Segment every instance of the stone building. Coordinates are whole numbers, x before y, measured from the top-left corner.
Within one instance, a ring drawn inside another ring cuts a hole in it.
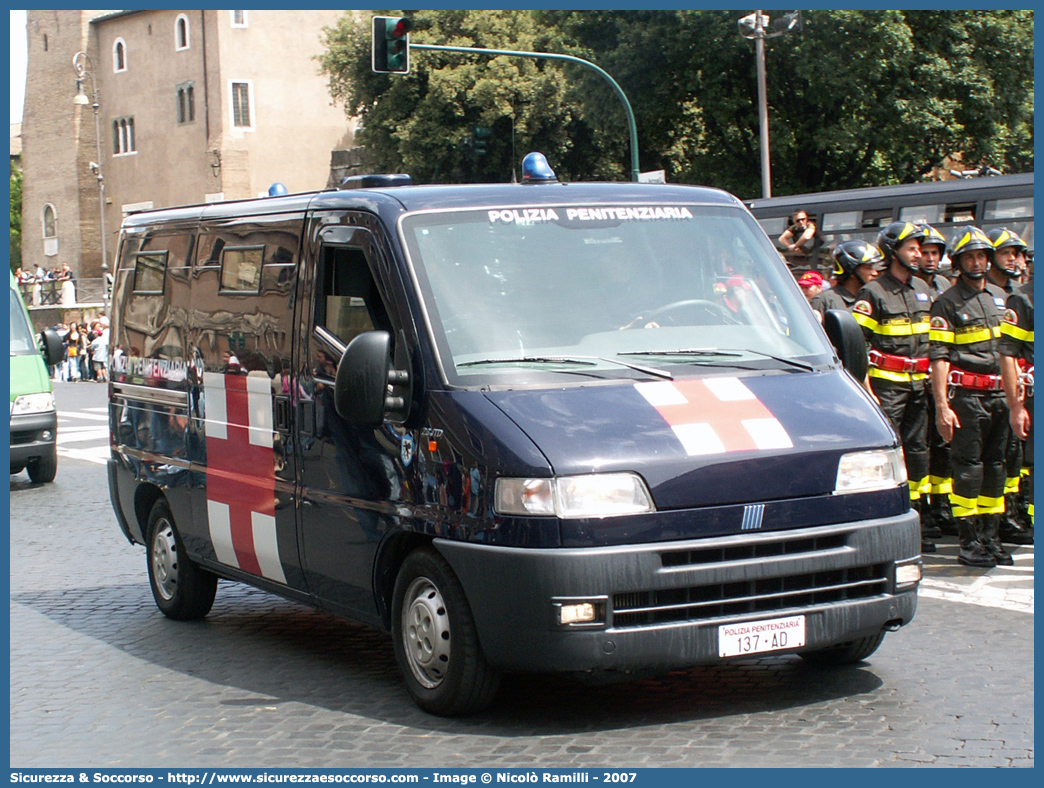
[[[24,264],[52,268],[68,263],[79,280],[102,277],[97,163],[104,179],[104,222],[110,268],[115,258],[119,225],[127,214],[146,209],[262,196],[275,181],[284,184],[290,193],[325,188],[330,174],[331,151],[350,148],[354,129],[341,107],[333,105],[315,57],[320,54],[322,27],[334,25],[343,11],[278,10],[27,11],[28,69],[22,130],[24,186],[22,247]],[[90,57],[88,73],[79,85],[72,58],[81,50]],[[93,102],[97,88],[100,163]],[[80,89],[88,101],[73,103]]]

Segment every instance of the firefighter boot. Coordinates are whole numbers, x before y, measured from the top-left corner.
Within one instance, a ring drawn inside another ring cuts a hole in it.
[[[978,540],[978,516],[955,518],[959,531],[959,539],[960,547],[958,553],[958,562],[965,565],[974,567],[991,568],[996,566],[997,562]]]
[[[1011,554],[1004,549],[999,538],[999,531],[1001,515],[997,514],[980,515],[979,541],[985,549],[997,563],[997,565],[1010,566],[1014,564]]]
[[[1018,498],[1017,494],[1010,493],[1005,495],[1005,513],[1001,519],[999,529],[1000,540],[1009,544],[1026,545],[1033,543],[1033,537],[1031,532],[1019,515]]]
[[[923,499],[919,499],[911,502],[911,508],[918,513],[920,525],[921,545],[921,553],[933,553],[937,552],[937,546],[930,536],[926,527],[926,522],[927,518],[924,512],[922,512]]]
[[[931,498],[926,495],[922,495],[916,507],[920,513],[921,531],[922,540],[926,539],[931,540],[939,539],[943,536],[943,532],[938,524],[937,515],[937,511],[931,504]]]
[[[930,505],[933,517],[933,523],[939,528],[943,535],[952,536],[959,536],[959,531],[951,510],[948,495],[942,494],[934,494],[930,496]]]

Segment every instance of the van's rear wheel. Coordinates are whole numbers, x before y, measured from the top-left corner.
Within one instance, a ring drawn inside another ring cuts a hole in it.
[[[49,483],[53,481],[56,475],[57,465],[57,456],[56,447],[52,446],[46,454],[29,462],[27,466],[28,473],[32,482],[37,483]]]
[[[405,560],[397,578],[393,595],[392,624],[395,655],[410,694],[422,709],[436,715],[451,716],[473,712],[488,707],[494,698],[500,682],[500,673],[486,662],[479,643],[475,623],[461,584],[445,560],[432,549],[422,548],[411,553]]]
[[[811,663],[827,667],[832,666],[842,666],[860,662],[873,654],[881,644],[885,636],[884,632],[869,636],[836,646],[816,651],[801,653],[800,656]]]
[[[147,556],[150,584],[156,604],[165,615],[176,620],[196,620],[204,618],[210,610],[216,595],[217,577],[200,567],[188,558],[167,503],[162,497],[153,505],[148,522]]]

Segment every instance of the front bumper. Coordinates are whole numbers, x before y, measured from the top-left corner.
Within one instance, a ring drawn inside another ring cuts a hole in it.
[[[18,415],[12,415],[10,419],[10,466],[23,468],[32,460],[38,459],[50,454],[55,450],[57,430],[57,411]],[[49,437],[44,436],[49,432]]]
[[[438,539],[434,543],[460,578],[472,610],[486,658],[497,667],[519,671],[664,670],[718,662],[718,626],[802,614],[806,615],[806,644],[800,651],[817,650],[908,624],[916,611],[916,584],[896,587],[895,564],[918,560],[919,526],[916,512],[895,517],[809,528],[671,542],[586,549],[532,549],[499,547]],[[555,602],[590,600],[604,612],[604,622],[562,627],[555,618]]]

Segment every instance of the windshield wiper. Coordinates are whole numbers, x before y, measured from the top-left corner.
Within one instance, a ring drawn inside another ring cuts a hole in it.
[[[691,348],[687,349],[675,349],[660,351],[637,351],[621,353],[618,355],[651,355],[674,356],[713,357],[738,357],[745,353],[756,355],[774,360],[781,363],[807,371],[814,371],[814,367],[804,363],[781,357],[761,351],[750,349],[732,349]]]
[[[538,363],[595,365],[598,361],[618,365],[652,376],[673,380],[673,375],[663,370],[614,359],[596,356],[577,356],[573,357],[557,356],[519,356],[515,357],[479,359],[460,363],[458,367],[505,363]]]

